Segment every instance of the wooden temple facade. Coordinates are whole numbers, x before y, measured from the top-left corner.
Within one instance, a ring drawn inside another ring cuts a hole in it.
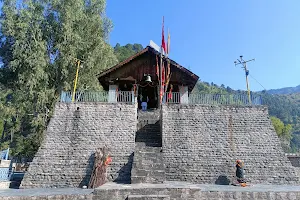
[[[109,102],[117,101],[115,97],[122,93],[127,92],[134,95],[138,102],[144,101],[147,97],[148,104],[148,108],[158,108],[159,104],[159,73],[160,60],[160,53],[148,45],[145,49],[123,61],[111,68],[103,72],[98,75],[98,80],[105,90],[109,92]],[[165,72],[163,74],[167,73],[168,69],[167,68],[169,62],[170,64],[169,83],[165,85],[166,91],[163,98],[163,102],[170,101],[175,101],[178,103],[188,103],[188,98],[189,92],[191,92],[197,82],[199,77],[174,61],[168,58],[163,57],[162,60]],[[142,106],[139,102],[139,106]]]

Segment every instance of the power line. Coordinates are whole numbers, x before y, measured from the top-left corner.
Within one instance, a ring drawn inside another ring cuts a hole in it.
[[[263,88],[265,89],[263,90],[267,90],[261,83],[250,74],[248,75],[253,79]]]

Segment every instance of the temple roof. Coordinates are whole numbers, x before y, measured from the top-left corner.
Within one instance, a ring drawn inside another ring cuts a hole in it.
[[[137,60],[144,56],[145,58],[146,54],[151,56],[150,57],[155,60],[155,56],[160,56],[160,52],[149,46],[146,47],[146,48],[132,56],[112,67],[104,71],[97,75],[99,81],[102,85],[109,79],[107,78],[112,76],[111,75],[116,73],[117,71],[122,70],[122,68],[131,63],[132,63]],[[182,74],[189,79],[189,88],[192,89],[198,80],[199,78],[198,76],[189,70],[179,64],[173,60],[169,58],[167,58],[163,56],[163,61],[169,61],[171,66],[172,66],[172,69],[177,69]],[[130,78],[134,79],[133,77]],[[125,78],[124,76],[123,79]]]

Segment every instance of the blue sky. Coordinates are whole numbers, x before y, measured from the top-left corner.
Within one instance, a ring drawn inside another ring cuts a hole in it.
[[[190,0],[186,1],[178,0],[129,0],[123,1],[107,0],[107,16],[113,21],[114,27],[110,37],[110,42],[113,46],[117,43],[124,45],[128,43],[139,43],[146,47],[151,39],[160,45],[161,37],[162,16],[165,16],[165,32],[169,27],[171,36],[171,48],[170,57],[177,62],[197,74],[203,81],[226,85],[234,89],[246,89],[244,71],[239,67],[235,67],[233,62],[242,54],[245,60],[254,58],[257,60],[248,64],[250,72],[250,89],[254,91],[262,90],[260,83],[267,89],[295,86],[300,84],[300,1],[296,0],[285,1],[281,0],[231,0],[227,1],[221,0]]]

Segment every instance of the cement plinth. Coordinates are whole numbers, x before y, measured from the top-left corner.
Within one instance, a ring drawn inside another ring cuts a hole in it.
[[[10,166],[11,160],[0,160],[0,168],[9,168]]]
[[[161,184],[133,184],[127,185],[123,184],[108,183],[94,190],[94,198],[98,200],[107,200],[111,199],[118,200],[124,200],[130,195],[148,195],[150,196],[154,194],[164,195],[168,195],[172,200],[192,200],[190,199],[199,200],[203,200],[226,199],[249,200],[266,200],[289,199],[294,199],[292,200],[300,199],[300,186],[278,185],[255,185],[247,187],[242,187],[227,185],[214,185],[196,184],[192,184],[184,182],[168,182]]]
[[[91,189],[69,188],[38,188],[34,189],[10,189],[0,190],[0,200],[45,200],[49,199],[54,200],[92,200],[93,196],[93,193],[92,195],[93,190]]]
[[[168,182],[161,184],[124,184],[108,183],[94,190],[90,189],[70,188],[56,188],[18,189],[14,189],[0,190],[0,200],[56,200],[124,200],[128,199],[137,200],[145,199],[182,200],[218,200],[222,199],[249,200],[277,200],[281,199],[288,200],[295,200],[300,199],[300,186],[274,185],[255,185],[247,187],[238,187],[226,185],[214,185],[194,184],[179,182]]]
[[[10,185],[11,182],[9,181],[0,181],[0,189],[9,189]]]

